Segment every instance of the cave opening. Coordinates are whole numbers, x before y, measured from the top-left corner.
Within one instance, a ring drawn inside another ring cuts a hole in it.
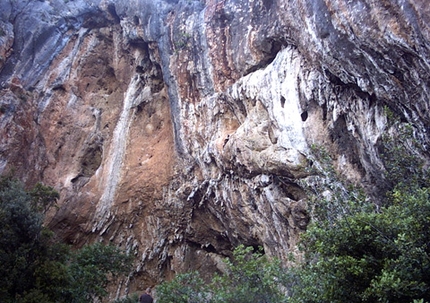
[[[304,123],[307,119],[308,117],[308,113],[309,112],[305,111],[301,113],[301,118]]]

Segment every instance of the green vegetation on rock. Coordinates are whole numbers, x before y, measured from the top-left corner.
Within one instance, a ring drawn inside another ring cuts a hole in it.
[[[54,233],[43,226],[43,216],[41,212],[54,203],[58,195],[53,189],[39,184],[30,191],[26,191],[19,182],[9,177],[0,177],[0,276],[0,302],[5,303],[17,302],[22,303],[36,302],[40,303],[61,302],[86,303],[105,296],[109,278],[129,271],[132,259],[117,248],[100,244],[86,246],[79,250],[73,251],[67,246],[56,239]]]
[[[261,249],[256,251],[251,247],[247,247],[240,245],[234,251],[231,259],[227,258],[225,260],[226,269],[224,273],[214,275],[210,283],[205,282],[200,276],[198,272],[190,272],[177,275],[174,280],[164,283],[157,287],[157,291],[158,303],[196,303],[235,302],[239,303],[258,302],[285,302],[285,296],[279,285],[285,278],[285,272],[280,265],[279,261],[270,260],[263,254]]]
[[[332,225],[325,221],[315,221],[303,236],[302,248],[306,255],[305,262],[295,269],[295,283],[292,289],[291,302],[411,302],[422,299],[426,302],[430,300],[430,262],[429,255],[430,232],[429,228],[430,220],[429,188],[422,188],[410,193],[401,192],[397,190],[393,191],[393,199],[392,204],[377,211],[367,207],[339,216]]]

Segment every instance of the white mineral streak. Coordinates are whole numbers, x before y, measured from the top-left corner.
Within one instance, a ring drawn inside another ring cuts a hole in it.
[[[122,166],[125,153],[129,127],[130,127],[133,108],[138,101],[143,99],[143,95],[148,93],[146,89],[142,89],[141,79],[139,75],[135,75],[129,84],[123,103],[123,108],[120,116],[115,128],[104,167],[104,171],[100,186],[103,188],[103,194],[97,206],[96,217],[98,221],[93,229],[97,230],[104,226],[105,222],[109,219],[111,206],[114,202],[116,190],[121,179]]]
[[[301,119],[301,113],[298,90],[299,88],[298,77],[301,65],[301,61],[296,51],[292,48],[287,48],[279,52],[279,53],[271,64],[262,70],[259,70],[243,78],[234,85],[231,89],[231,95],[236,99],[243,99],[248,98],[260,101],[268,113],[269,119],[276,127],[277,147],[281,147],[269,152],[282,153],[283,160],[295,165],[300,165],[302,160],[301,155],[307,154],[308,147],[303,132],[303,122]],[[238,131],[247,125],[246,121]]]

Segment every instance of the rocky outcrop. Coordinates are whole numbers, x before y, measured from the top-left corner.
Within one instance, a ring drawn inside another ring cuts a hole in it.
[[[284,0],[179,0],[92,0],[2,1],[0,28],[0,173],[13,169],[29,186],[40,180],[60,191],[59,207],[47,214],[47,223],[69,242],[77,246],[94,241],[112,242],[136,255],[136,267],[127,280],[121,282],[113,296],[154,284],[187,269],[216,270],[220,257],[227,256],[238,243],[264,247],[265,253],[287,260],[288,253],[295,252],[298,238],[308,223],[307,186],[329,183],[312,151],[315,146],[327,149],[334,167],[343,178],[364,187],[370,195],[379,196],[385,188],[380,150],[382,135],[392,131],[387,115],[388,110],[413,127],[413,135],[422,147],[421,154],[425,158],[429,135],[429,72],[430,10],[423,0],[395,1],[302,0],[293,2]]]

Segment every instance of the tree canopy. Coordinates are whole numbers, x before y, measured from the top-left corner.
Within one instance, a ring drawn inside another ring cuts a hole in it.
[[[100,243],[85,246],[81,249],[73,251],[66,245],[56,239],[55,234],[43,226],[43,212],[56,201],[58,194],[51,188],[38,183],[33,189],[26,191],[21,183],[10,177],[0,177],[0,276],[0,302],[4,303],[21,302],[19,303],[61,302],[86,303],[106,295],[106,287],[109,281],[108,277],[125,273],[129,271],[131,263],[131,257],[123,253],[116,247],[104,245]]]

